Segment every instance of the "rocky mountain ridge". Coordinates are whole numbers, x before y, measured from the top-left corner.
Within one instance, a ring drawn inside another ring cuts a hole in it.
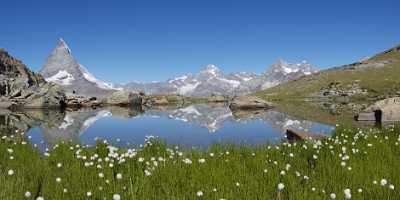
[[[248,94],[271,87],[272,87],[285,82],[296,79],[302,76],[309,75],[318,71],[310,64],[306,61],[296,64],[289,63],[279,59],[277,63],[273,64],[268,70],[261,74],[246,72],[233,73],[225,75],[216,65],[208,65],[197,73],[193,74],[188,74],[162,82],[145,83],[137,82],[132,82],[121,86],[126,90],[141,91],[150,94],[178,94],[186,96],[199,97],[206,97],[215,94],[233,96],[239,96]]]

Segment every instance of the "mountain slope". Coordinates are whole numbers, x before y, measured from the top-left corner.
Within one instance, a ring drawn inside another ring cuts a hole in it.
[[[39,73],[42,74],[45,79],[50,82],[53,82],[61,86],[69,93],[74,93],[79,95],[90,96],[103,96],[111,93],[117,90],[112,85],[99,80],[93,75],[73,57],[70,49],[63,39],[60,39],[55,49],[51,53],[47,59],[43,67]]]
[[[378,54],[366,60],[343,66],[333,68],[300,78],[263,91],[257,92],[256,95],[266,99],[279,101],[286,100],[291,100],[309,98],[313,98],[322,99],[327,98],[333,100],[345,97],[350,99],[363,101],[374,100],[391,96],[400,96],[400,46],[395,47]]]
[[[189,74],[162,82],[145,83],[133,82],[127,84],[122,87],[127,90],[143,91],[148,94],[155,94],[170,93],[196,97],[206,97],[213,94],[228,95],[244,95],[267,88],[298,78],[302,76],[311,74],[316,72],[313,66],[305,61],[298,64],[294,64],[288,63],[280,59],[276,64],[272,65],[265,73],[259,74],[250,73],[246,72],[234,73],[226,75],[215,65],[208,65],[197,73],[193,74]]]

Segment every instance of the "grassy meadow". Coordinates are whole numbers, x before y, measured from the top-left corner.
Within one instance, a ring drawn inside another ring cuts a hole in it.
[[[23,134],[18,132],[1,136],[0,142],[0,199],[33,199],[44,200],[71,199],[189,199],[361,199],[400,199],[400,126],[391,126],[384,129],[356,129],[338,126],[333,136],[320,141],[310,141],[284,142],[278,145],[242,146],[223,144],[217,144],[206,149],[184,149],[177,146],[167,146],[162,141],[149,137],[141,147],[119,149],[103,141],[91,147],[76,144],[62,143],[43,153],[25,140]]]

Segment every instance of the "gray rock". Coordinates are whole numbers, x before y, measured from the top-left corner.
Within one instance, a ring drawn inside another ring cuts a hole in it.
[[[107,105],[129,106],[135,105],[140,106],[138,105],[142,105],[142,97],[137,93],[126,91],[118,91],[116,92],[115,92],[103,99],[103,103]]]
[[[272,103],[267,102],[257,97],[253,96],[242,96],[232,99],[234,100],[230,103],[229,108],[233,110],[236,109],[268,109],[273,107]]]
[[[357,117],[358,122],[359,121],[370,121],[385,122],[389,122],[400,121],[400,97],[393,97],[395,98],[390,98],[382,100],[377,102],[373,105],[369,107],[364,111],[360,113]]]
[[[357,121],[373,121],[377,120],[375,118],[375,113],[373,112],[366,112],[364,113],[359,113],[356,117]]]

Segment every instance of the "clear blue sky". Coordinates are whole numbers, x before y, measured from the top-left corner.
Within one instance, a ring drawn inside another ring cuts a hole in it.
[[[35,71],[40,69],[59,37],[63,37],[70,46],[75,57],[100,79],[113,82],[126,82],[130,80],[150,81],[162,80],[189,72],[196,72],[203,66],[210,63],[218,65],[226,72],[245,71],[262,72],[279,57],[292,62],[297,62],[305,59],[322,68],[343,64],[355,61],[400,43],[400,0],[358,1],[352,0],[284,1],[248,1],[202,0],[198,1],[182,0],[139,1],[127,0],[106,1],[94,0],[89,1],[81,0],[8,0],[1,3],[0,47],[5,48]]]

